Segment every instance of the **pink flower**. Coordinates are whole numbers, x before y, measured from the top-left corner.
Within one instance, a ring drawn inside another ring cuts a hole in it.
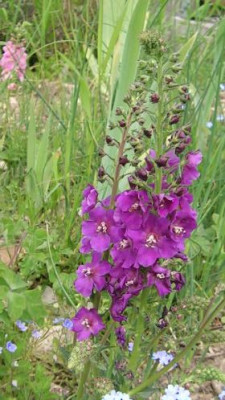
[[[8,41],[4,47],[3,48],[3,55],[0,61],[0,66],[2,67],[2,71],[1,75],[3,80],[11,79],[13,77],[13,73],[15,73],[20,81],[22,82],[24,80],[24,76],[26,68],[26,61],[27,57],[26,50],[21,44],[15,44],[11,41]]]

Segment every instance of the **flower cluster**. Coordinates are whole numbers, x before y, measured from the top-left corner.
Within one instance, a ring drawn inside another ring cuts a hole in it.
[[[154,361],[158,361],[160,365],[165,366],[169,364],[173,359],[174,357],[173,355],[168,353],[165,351],[158,351],[152,354],[152,358]]]
[[[111,392],[105,395],[102,399],[103,400],[132,400],[128,394],[125,394],[121,392],[117,392],[114,390],[111,391]]]
[[[173,290],[179,291],[183,287],[185,280],[182,274],[178,271],[168,268],[168,265],[173,265],[177,259],[186,261],[187,259],[184,253],[185,241],[196,227],[196,211],[190,206],[193,199],[187,188],[199,175],[197,167],[202,157],[200,151],[192,151],[187,153],[182,164],[175,150],[168,151],[157,160],[155,152],[151,150],[146,159],[146,166],[136,172],[137,179],[130,179],[131,188],[117,195],[114,208],[109,208],[109,198],[98,202],[98,194],[96,189],[90,185],[83,191],[82,214],[89,217],[82,222],[82,237],[81,253],[91,253],[90,261],[78,267],[77,276],[74,285],[77,291],[85,297],[89,297],[95,292],[107,291],[112,300],[110,311],[112,318],[120,323],[126,319],[124,312],[131,298],[137,295],[145,288],[154,286],[160,296],[165,296]],[[95,309],[89,310],[82,308],[73,319],[73,329],[78,335],[78,340],[84,339],[104,328],[102,322]],[[155,193],[154,177],[156,164],[160,165],[163,177],[160,193]],[[175,135],[181,137],[180,145],[183,140],[183,136],[188,137],[181,131]],[[140,182],[145,184],[140,189]]]
[[[22,44],[16,44],[12,41],[8,41],[3,48],[3,55],[0,61],[0,65],[2,69],[2,74],[1,72],[2,80],[7,80],[13,78],[14,74],[15,74],[21,83],[24,79],[24,76],[26,68],[26,63],[27,57],[26,50],[23,46]]]
[[[182,387],[177,385],[168,385],[168,386],[165,391],[165,393],[162,397],[161,400],[191,400],[190,393],[189,391]]]

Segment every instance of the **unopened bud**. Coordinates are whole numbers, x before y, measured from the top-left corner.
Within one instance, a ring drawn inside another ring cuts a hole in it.
[[[124,121],[123,119],[119,121],[119,126],[123,128],[124,126],[125,128],[126,124],[125,119]]]
[[[178,123],[180,119],[180,116],[176,114],[175,114],[171,116],[169,122],[170,126],[171,125]]]
[[[139,60],[138,65],[140,69],[145,69],[146,68],[147,62],[143,60]]]
[[[155,164],[156,163],[158,167],[165,167],[167,164],[168,158],[165,156],[160,157],[159,159],[155,160]]]
[[[125,166],[128,162],[129,164],[129,161],[126,155],[125,155],[119,158],[119,164],[123,166]]]
[[[101,166],[100,168],[99,166],[98,173],[98,178],[102,178],[105,177],[105,170],[103,166]]]
[[[98,151],[98,155],[101,157],[104,157],[105,155],[105,153],[103,149],[101,147]]]
[[[171,55],[169,59],[171,62],[176,63],[178,62],[179,58],[179,54],[177,53],[175,53]]]
[[[148,175],[147,171],[145,170],[147,169],[141,168],[135,172],[135,175],[140,179],[144,181],[147,181]]]
[[[137,184],[136,185],[136,180],[135,176],[132,175],[128,177],[128,180],[130,187],[132,190],[136,188]]]
[[[182,95],[184,93],[188,93],[188,86],[183,85],[183,87],[182,85],[179,89],[179,91]]]
[[[113,146],[115,144],[113,139],[108,135],[106,137],[106,142],[109,146]]]
[[[166,77],[165,75],[164,81],[165,79],[165,83],[169,85],[169,84],[173,82],[174,80],[172,76],[167,75]]]
[[[152,136],[153,130],[152,129],[146,130],[148,129],[143,129],[143,131],[144,135],[148,138],[151,138]]]
[[[146,83],[149,81],[149,76],[145,75],[144,75],[140,76],[140,78],[141,82]]]
[[[158,323],[156,325],[158,328],[163,329],[168,326],[168,322],[164,319],[162,318],[160,319],[159,319]]]
[[[181,97],[180,95],[180,101],[185,104],[186,103],[189,101],[190,101],[191,98],[189,93],[185,94],[184,93]]]
[[[157,93],[153,93],[150,97],[150,101],[153,103],[158,103],[160,99],[160,97]]]
[[[182,65],[180,64],[176,64],[171,67],[173,68],[171,68],[174,73],[177,73],[181,71],[182,69]]]
[[[109,122],[108,128],[111,130],[115,128],[116,126],[116,124],[112,122]]]
[[[141,126],[143,126],[145,122],[146,121],[142,118],[139,118],[138,120],[138,124]]]
[[[131,162],[131,166],[135,166],[134,167],[138,166],[138,165],[140,161],[137,159],[133,159]]]
[[[123,115],[123,112],[121,108],[119,107],[117,107],[115,111],[115,114],[118,116]]]

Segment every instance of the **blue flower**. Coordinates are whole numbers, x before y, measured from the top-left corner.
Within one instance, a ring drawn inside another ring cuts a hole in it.
[[[16,344],[15,344],[10,341],[9,340],[6,344],[6,348],[9,352],[14,353],[17,349],[17,348]]]
[[[73,322],[69,319],[65,319],[63,323],[63,327],[68,328],[66,329],[71,330],[73,326]]]
[[[154,361],[158,361],[162,366],[168,365],[173,359],[175,357],[171,354],[170,354],[163,350],[164,351],[159,351],[152,354],[152,358]]]
[[[41,333],[37,330],[33,330],[31,335],[32,335],[33,338],[38,339],[41,337]]]
[[[129,342],[128,345],[128,351],[131,352],[133,351],[134,343],[133,342]]]
[[[225,389],[219,394],[219,397],[218,395],[219,400],[225,400]]]
[[[225,84],[223,83],[220,84],[220,89],[221,91],[225,91]]]
[[[23,322],[19,320],[17,320],[16,323],[15,323],[18,328],[23,332],[24,332],[28,329],[24,322]]]

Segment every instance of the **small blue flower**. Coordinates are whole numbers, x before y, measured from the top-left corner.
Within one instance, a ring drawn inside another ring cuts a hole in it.
[[[128,345],[128,351],[131,352],[133,351],[134,343],[133,342],[129,342]]]
[[[33,338],[38,339],[41,337],[41,333],[37,330],[33,330],[31,334]]]
[[[0,354],[2,354],[3,349],[4,348],[0,347]]]
[[[6,344],[6,348],[9,352],[14,353],[17,349],[17,348],[16,344],[15,344],[10,341],[9,340]]]
[[[154,361],[158,361],[162,366],[168,365],[173,359],[175,357],[171,354],[170,354],[163,350],[164,351],[159,351],[152,354],[152,358]]]
[[[225,84],[223,83],[220,84],[220,89],[221,91],[225,91]]]
[[[28,328],[25,324],[25,323],[19,320],[17,320],[15,324],[16,324],[16,325],[19,329],[20,330],[23,332],[25,332]]]
[[[61,317],[58,317],[53,320],[53,324],[59,324],[63,322],[64,322],[65,319]]]
[[[225,389],[219,394],[219,397],[218,395],[219,400],[225,400]]]
[[[225,120],[225,116],[221,114],[222,115],[217,115],[216,120],[221,122]]]
[[[213,125],[212,121],[210,121],[206,123],[206,127],[210,129],[214,126]]]
[[[71,330],[73,326],[73,322],[69,319],[65,319],[63,323],[63,327],[68,328],[66,329]]]

